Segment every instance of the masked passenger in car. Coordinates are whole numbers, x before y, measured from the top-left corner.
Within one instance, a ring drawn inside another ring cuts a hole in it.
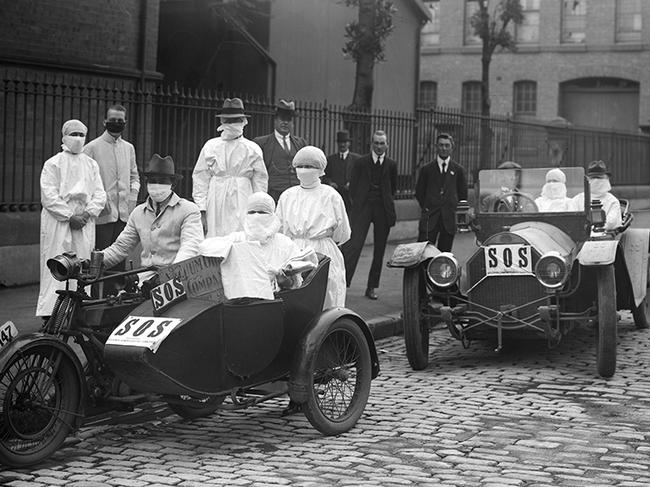
[[[221,270],[225,296],[229,299],[248,297],[267,299],[274,299],[274,291],[301,286],[302,281],[300,274],[287,276],[282,268],[291,260],[307,260],[316,268],[317,258],[312,249],[302,250],[288,237],[278,232],[280,228],[280,222],[275,213],[275,202],[271,196],[263,192],[257,192],[249,195],[243,225],[243,231],[234,232],[222,237],[207,238],[199,246],[200,255],[225,258],[221,264]]]
[[[537,205],[540,212],[555,212],[576,211],[575,203],[572,198],[567,197],[566,180],[566,176],[563,171],[558,168],[553,168],[546,173],[545,180],[546,182],[542,188],[541,196],[534,200]]]
[[[607,169],[605,162],[600,160],[593,161],[588,165],[587,174],[589,182],[591,200],[600,200],[606,218],[604,228],[606,231],[615,229],[621,226],[622,222],[621,210],[619,201],[614,195],[610,193],[611,189],[610,178],[611,173]],[[578,211],[584,210],[585,201],[585,197],[584,193],[580,193],[573,198]]]

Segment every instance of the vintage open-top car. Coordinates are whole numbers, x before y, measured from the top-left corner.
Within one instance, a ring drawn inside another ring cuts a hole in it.
[[[353,427],[364,411],[372,380],[380,371],[373,338],[367,325],[356,313],[344,308],[323,309],[330,259],[321,255],[316,268],[305,272],[301,287],[279,291],[272,300],[245,298],[225,300],[218,258],[200,256],[157,270],[162,285],[150,289],[150,298],[133,286],[118,296],[100,299],[87,295],[87,287],[104,279],[73,255],[63,255],[47,262],[55,278],[77,283],[76,289],[61,291],[51,318],[38,333],[19,335],[11,322],[4,323],[0,332],[9,336],[0,349],[0,463],[20,467],[37,463],[52,454],[70,433],[82,424],[85,416],[100,407],[122,405],[144,400],[162,400],[176,413],[188,419],[205,416],[219,409],[241,409],[287,393],[316,429],[327,435],[341,434]],[[81,359],[71,346],[74,341],[81,350]],[[144,269],[124,273],[133,274]]]
[[[622,225],[610,231],[604,231],[604,213],[598,200],[591,201],[588,182],[582,167],[562,168],[566,176],[567,195],[582,202],[584,210],[577,206],[570,211],[540,211],[535,201],[540,194],[548,168],[514,170],[517,183],[516,190],[507,190],[503,178],[508,175],[501,169],[480,171],[475,200],[468,212],[459,211],[459,220],[475,232],[477,249],[463,264],[451,252],[441,252],[428,242],[399,245],[388,266],[404,267],[403,290],[404,335],[408,360],[414,370],[424,369],[428,364],[430,328],[437,323],[445,323],[451,334],[467,346],[472,339],[495,338],[500,351],[506,334],[533,332],[545,338],[550,347],[558,344],[562,336],[580,322],[595,323],[597,335],[596,352],[597,372],[605,378],[615,373],[616,359],[618,310],[631,310],[637,328],[647,328],[649,319],[647,305],[649,230],[630,228],[632,217],[626,201],[621,201]]]

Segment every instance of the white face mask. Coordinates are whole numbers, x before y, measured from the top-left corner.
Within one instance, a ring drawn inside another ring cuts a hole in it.
[[[602,197],[603,195],[611,190],[611,187],[609,179],[594,178],[589,180],[590,189],[592,198],[597,197]]]
[[[248,240],[258,241],[263,244],[266,244],[273,235],[279,231],[280,225],[280,221],[274,213],[252,213],[250,214],[246,214],[243,227],[246,236]]]
[[[147,183],[147,190],[152,200],[157,203],[160,203],[164,201],[171,195],[172,191],[172,184]]]
[[[222,123],[217,129],[218,132],[221,132],[221,138],[225,140],[232,140],[241,137],[243,134],[244,127],[248,124],[247,119],[242,122],[230,123]]]
[[[549,199],[561,199],[566,197],[566,187],[564,183],[558,182],[548,182],[543,186],[541,195]]]
[[[63,145],[62,146],[63,150],[67,150],[73,154],[77,154],[81,153],[85,142],[85,137],[79,136],[73,136],[67,135],[62,137]]]
[[[296,175],[300,182],[301,187],[309,189],[310,188],[314,188],[320,184],[320,180],[321,170],[316,168],[296,168]]]

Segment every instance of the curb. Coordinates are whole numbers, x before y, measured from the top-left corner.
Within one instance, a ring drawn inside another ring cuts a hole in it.
[[[401,313],[394,313],[373,318],[367,321],[369,327],[375,340],[377,340],[403,334],[403,321]]]

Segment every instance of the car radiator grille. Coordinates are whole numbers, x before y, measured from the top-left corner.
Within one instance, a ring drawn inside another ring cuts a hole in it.
[[[484,313],[488,316],[492,316],[505,307],[516,307],[547,296],[545,289],[533,275],[514,275],[485,277],[485,261],[482,248],[470,258],[467,268],[470,286],[474,286],[468,294],[470,302],[470,309]],[[544,303],[536,302],[517,311],[512,314],[519,319],[530,316],[536,312],[537,307]],[[533,250],[533,269],[539,258],[539,254]],[[482,307],[497,311],[491,312]]]

